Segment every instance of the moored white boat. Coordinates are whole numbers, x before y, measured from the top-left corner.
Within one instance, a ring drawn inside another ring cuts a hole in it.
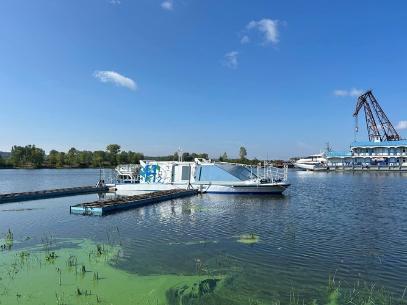
[[[297,160],[294,164],[295,167],[301,169],[309,171],[311,171],[326,170],[327,166],[327,160],[324,153],[319,153],[321,154],[316,154]]]
[[[116,168],[117,177],[114,186],[118,192],[147,192],[179,188],[183,189],[190,188],[196,189],[202,192],[211,193],[254,194],[282,194],[289,185],[287,177],[287,168],[282,169],[278,169],[266,164],[255,167],[249,166],[242,164],[222,162],[213,162],[203,159],[196,159],[192,162],[174,161],[140,161],[140,165],[121,165]]]

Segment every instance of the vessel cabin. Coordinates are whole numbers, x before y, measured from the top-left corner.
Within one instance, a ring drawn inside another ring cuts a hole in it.
[[[140,170],[139,175],[140,183],[162,183],[166,184],[177,183],[199,182],[230,181],[243,181],[257,178],[258,176],[257,170],[249,167],[235,164],[216,162],[218,163],[210,163],[206,160],[202,162],[194,162],[158,161],[140,161]]]

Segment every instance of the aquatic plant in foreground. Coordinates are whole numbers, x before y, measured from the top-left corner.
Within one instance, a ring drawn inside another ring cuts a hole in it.
[[[0,240],[0,250],[10,250],[12,247],[14,243],[14,235],[10,228],[8,230],[5,236],[3,241]]]

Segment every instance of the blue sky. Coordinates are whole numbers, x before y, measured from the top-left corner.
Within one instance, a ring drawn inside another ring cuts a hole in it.
[[[180,146],[186,151],[207,152],[214,157],[225,151],[231,156],[236,156],[241,145],[246,147],[250,157],[283,158],[317,152],[329,141],[334,149],[346,149],[354,137],[354,120],[352,116],[357,94],[362,90],[372,89],[393,123],[401,128],[407,126],[407,70],[407,3],[403,1],[315,1],[225,0],[88,0],[50,1],[1,0],[0,5],[0,150],[9,151],[12,145],[36,144],[47,151],[51,149],[66,150],[73,146],[79,149],[104,149],[108,143],[119,143],[123,149],[141,151],[149,155],[171,154]],[[400,130],[402,135],[407,136],[407,130]],[[363,132],[358,138],[365,139]]]

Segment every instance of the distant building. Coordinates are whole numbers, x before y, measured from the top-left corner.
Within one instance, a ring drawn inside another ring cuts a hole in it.
[[[0,151],[0,157],[5,158],[9,158],[11,154],[10,152],[4,152]]]
[[[407,140],[401,140],[397,141],[388,141],[376,142],[372,141],[360,142],[353,142],[350,147],[350,151],[332,151],[326,153],[327,162],[328,166],[333,167],[337,166],[340,167],[396,167],[407,167]]]

